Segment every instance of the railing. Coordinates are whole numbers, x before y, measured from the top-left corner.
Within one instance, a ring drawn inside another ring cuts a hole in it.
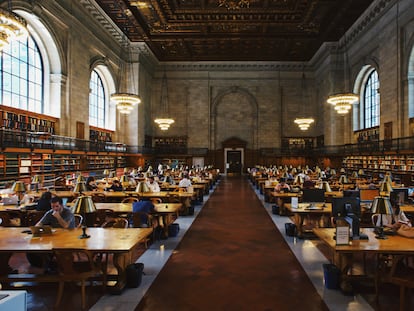
[[[121,143],[109,142],[100,142],[85,140],[41,132],[28,132],[5,129],[0,129],[0,146],[3,150],[8,147],[38,149],[44,149],[95,152],[114,152],[136,154],[171,154],[194,155],[208,155],[208,148],[179,148],[175,147],[169,148],[155,148],[139,146],[132,146]],[[406,137],[379,141],[373,141],[342,145],[317,147],[308,146],[289,148],[261,148],[259,152],[261,156],[291,156],[346,155],[369,154],[392,152],[397,153],[404,151],[414,151],[414,137]]]

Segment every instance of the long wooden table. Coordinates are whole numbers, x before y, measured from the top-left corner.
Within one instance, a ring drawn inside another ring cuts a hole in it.
[[[317,218],[327,217],[328,220],[324,219],[321,220],[329,224],[329,218],[332,212],[332,203],[299,203],[297,208],[292,208],[291,204],[287,203],[285,206],[289,212],[293,213],[294,217],[294,221],[297,229],[297,233],[298,237],[303,237],[304,230],[303,229],[303,223],[306,217],[319,217]]]
[[[86,239],[80,239],[79,237],[82,233],[82,229],[75,229],[71,230],[58,228],[50,235],[45,235],[38,238],[23,232],[30,228],[18,227],[0,227],[0,267],[0,279],[4,281],[10,281],[21,280],[18,275],[8,274],[8,263],[12,253],[19,252],[29,253],[34,252],[39,253],[52,253],[54,249],[84,249],[96,253],[113,253],[113,263],[117,270],[116,283],[114,287],[115,291],[121,290],[125,287],[126,281],[126,266],[132,262],[132,252],[136,246],[147,238],[153,232],[152,228],[129,228],[125,229],[113,228],[87,228],[87,233],[91,237]],[[35,275],[33,281],[37,281]]]

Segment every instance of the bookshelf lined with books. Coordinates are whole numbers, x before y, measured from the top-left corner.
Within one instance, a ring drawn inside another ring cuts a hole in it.
[[[95,142],[112,142],[112,137],[113,131],[108,130],[90,126],[89,133],[89,140]]]
[[[40,132],[46,132],[52,134],[56,134],[57,125],[58,119],[53,117],[24,110],[19,109],[2,105],[0,105],[0,122],[2,128],[6,129],[23,131]]]

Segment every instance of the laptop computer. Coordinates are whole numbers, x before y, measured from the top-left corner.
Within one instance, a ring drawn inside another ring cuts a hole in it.
[[[15,197],[5,197],[3,198],[2,198],[0,202],[2,206],[3,205],[16,205],[17,203],[17,198]]]
[[[30,228],[31,234],[32,232],[33,237],[39,237],[43,235],[48,235],[52,234],[52,227],[47,225],[43,225],[45,226],[31,226]]]

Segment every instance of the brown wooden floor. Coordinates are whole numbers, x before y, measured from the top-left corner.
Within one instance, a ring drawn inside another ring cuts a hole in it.
[[[140,303],[138,301],[135,310],[157,311],[170,310],[291,310],[324,310],[328,309],[285,242],[284,238],[274,225],[262,205],[245,178],[239,176],[223,178],[219,186],[211,196],[187,233]],[[56,284],[43,284],[36,286],[22,287],[28,290],[28,311],[42,311],[53,310],[57,289]],[[372,284],[361,282],[357,288],[375,310],[395,310],[398,306],[398,288],[387,286],[382,287],[379,307],[374,301]],[[67,287],[59,310],[80,310],[80,288],[75,285]],[[33,271],[23,254],[12,257],[11,264],[21,272]],[[92,306],[102,295],[101,286],[88,287],[88,306]],[[325,253],[324,246],[314,242]],[[136,259],[143,250],[139,249],[136,254]],[[414,305],[412,299],[409,308]]]

